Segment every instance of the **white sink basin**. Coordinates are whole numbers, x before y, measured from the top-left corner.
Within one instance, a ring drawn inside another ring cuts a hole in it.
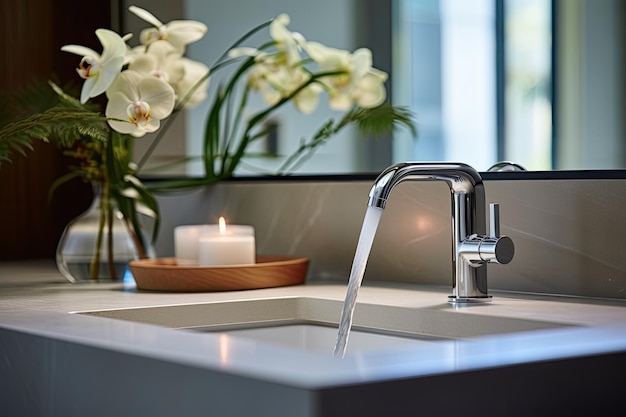
[[[291,348],[306,352],[329,353],[333,351],[337,335],[337,328],[328,326],[305,324],[289,324],[276,326],[239,329],[219,331],[229,336],[244,338],[267,344]],[[438,339],[411,337],[401,337],[388,334],[382,334],[356,330],[350,332],[347,354],[370,352],[383,349],[409,347],[413,347],[434,342]]]
[[[217,302],[81,312],[80,314],[131,321],[197,332],[216,332],[229,337],[243,338],[270,345],[276,345],[311,352],[326,352],[332,355],[342,305],[342,301],[302,297],[286,297],[251,300]],[[357,303],[352,330],[348,344],[347,354],[395,348],[413,347],[448,339],[471,339],[489,335],[558,328],[570,325],[554,322],[481,315],[443,305],[429,308],[415,308],[373,304]]]

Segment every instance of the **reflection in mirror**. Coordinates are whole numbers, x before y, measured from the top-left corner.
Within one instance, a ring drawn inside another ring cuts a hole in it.
[[[363,20],[371,21],[378,8],[386,10],[388,23],[390,19],[390,9],[381,1],[382,7],[371,1],[372,7],[363,8],[370,0],[337,1],[333,0],[302,1],[284,0],[259,1],[235,0],[224,2],[208,2],[201,0],[186,0],[183,6],[171,2],[137,1],[132,2],[149,10],[164,22],[184,17],[205,23],[208,27],[208,32],[203,39],[189,46],[187,55],[210,66],[240,37],[254,27],[275,17],[284,12],[290,16],[289,30],[299,32],[309,41],[316,41],[332,47],[351,51],[371,43],[368,39],[376,35],[360,26]],[[344,113],[329,109],[323,97],[316,111],[303,116],[289,103],[265,123],[272,130],[271,140],[261,140],[247,150],[259,153],[270,151],[277,153],[274,158],[247,157],[235,173],[239,175],[275,172],[289,155],[297,149],[303,139],[309,140],[322,125],[331,118],[340,119]],[[303,164],[299,166],[298,173],[334,173],[375,172],[381,170],[391,162],[391,138],[361,138],[355,128],[348,127],[334,137]],[[229,67],[212,75],[208,100],[179,118],[184,120],[163,144],[164,148],[155,153],[161,158],[152,158],[154,164],[180,159],[180,155],[200,155],[205,124],[205,120],[211,100],[219,86],[235,67]],[[383,44],[374,48],[374,66],[389,73],[389,46],[390,23],[385,30],[379,23],[378,27],[387,33]],[[245,42],[243,46],[256,47],[270,40],[266,29]],[[249,105],[251,113],[267,106],[259,96],[252,96]],[[202,173],[200,164],[185,165],[182,172],[188,175],[197,175]],[[136,31],[144,26],[136,19],[128,18],[127,26],[138,24],[139,28],[131,27]],[[145,152],[137,142],[137,153]]]
[[[132,3],[152,10],[163,22],[184,17],[205,22],[210,29],[204,39],[190,47],[189,56],[209,64],[246,30],[284,11],[291,16],[290,29],[301,33],[309,39],[350,50],[365,46],[373,50],[375,66],[391,74],[388,90],[394,105],[410,105],[416,115],[420,137],[412,138],[400,129],[390,138],[375,140],[361,137],[353,130],[335,138],[298,169],[298,173],[327,173],[377,172],[394,162],[409,160],[441,160],[466,162],[482,172],[502,159],[515,162],[530,170],[569,169],[618,169],[626,167],[624,103],[624,19],[626,2],[619,0],[320,0],[313,2],[302,0],[231,0],[227,2],[185,1],[180,4],[163,0],[140,0]],[[181,116],[171,137],[159,147],[160,162],[198,154],[208,103]],[[275,150],[278,155],[288,155],[303,138],[313,133],[332,113],[326,108],[304,118],[292,109],[286,109],[270,122],[275,128]],[[250,160],[239,174],[270,172],[281,162],[277,160]],[[175,172],[195,176],[200,168],[189,164]],[[142,24],[127,17],[129,27]],[[212,81],[214,88],[219,82],[218,75]]]
[[[626,12],[626,3],[619,0],[470,0],[397,0],[395,27],[397,41],[393,63],[394,100],[408,101],[418,114],[421,130],[417,143],[394,137],[394,159],[461,160],[483,170],[497,161],[513,161],[531,170],[570,169],[613,169],[626,167],[624,131],[624,27],[622,23]]]

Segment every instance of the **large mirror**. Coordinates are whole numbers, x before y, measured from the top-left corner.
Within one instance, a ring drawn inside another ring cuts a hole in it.
[[[236,39],[252,27],[283,12],[291,17],[290,29],[329,46],[351,50],[364,46],[373,50],[375,67],[390,73],[388,92],[393,104],[411,107],[416,116],[420,137],[414,138],[401,129],[391,138],[361,138],[355,130],[349,130],[336,137],[298,168],[297,173],[317,174],[378,172],[391,163],[406,160],[452,160],[466,162],[483,172],[500,160],[514,161],[529,170],[562,170],[621,169],[626,167],[624,51],[626,3],[621,0],[384,0],[232,0],[226,1],[187,0],[183,2],[122,0],[120,8],[121,24],[126,30],[135,32],[145,24],[125,11],[129,3],[148,9],[163,21],[184,18],[202,21],[210,28],[205,38],[189,47],[188,55],[209,65]],[[269,121],[276,129],[274,149],[278,157],[270,160],[252,159],[242,166],[240,174],[271,173],[282,159],[296,148],[300,140],[310,136],[326,119],[338,116],[321,105],[315,113],[304,117],[292,108],[286,108]],[[199,153],[208,101],[180,118],[153,156],[155,165]],[[189,163],[172,171],[194,176],[199,173],[199,166]],[[266,38],[253,38],[248,46],[256,46]],[[220,77],[211,80],[213,88],[218,85]],[[146,150],[138,143],[138,154]]]

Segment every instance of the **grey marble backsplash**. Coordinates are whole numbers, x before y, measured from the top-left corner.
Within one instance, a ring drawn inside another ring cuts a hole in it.
[[[626,247],[621,234],[626,231],[626,180],[569,180],[485,180],[487,202],[500,202],[501,231],[514,240],[517,253],[509,265],[489,265],[489,289],[626,299]],[[306,256],[312,260],[308,281],[327,280],[347,281],[366,208],[367,197],[372,181],[255,181],[223,182],[210,188],[160,197],[163,220],[156,249],[159,257],[174,256],[173,228],[182,224],[215,223],[220,215],[232,224],[249,224],[255,226],[257,253]],[[407,282],[446,286],[451,284],[451,217],[449,188],[445,183],[415,182],[397,185],[381,218],[366,271],[365,280]]]

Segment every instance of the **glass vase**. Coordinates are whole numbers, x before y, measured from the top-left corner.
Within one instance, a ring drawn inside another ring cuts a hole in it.
[[[94,184],[94,200],[89,208],[66,226],[58,245],[56,253],[56,260],[57,268],[65,278],[74,283],[85,282],[120,282],[133,279],[128,266],[129,261],[147,257],[154,258],[154,249],[144,235],[145,250],[138,248],[137,240],[131,234],[122,214],[113,199],[103,198],[102,187]]]

